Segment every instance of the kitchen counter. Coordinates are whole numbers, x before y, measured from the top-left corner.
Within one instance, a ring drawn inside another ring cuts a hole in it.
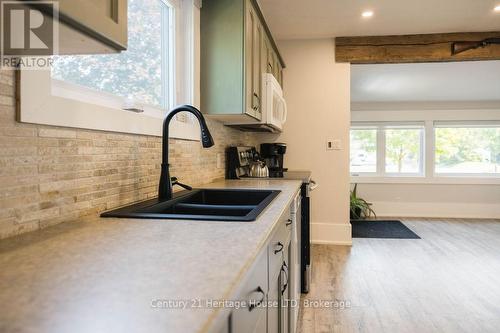
[[[283,179],[288,180],[301,180],[305,183],[310,183],[311,181],[312,172],[310,171],[289,170],[289,171],[284,172]]]
[[[196,307],[198,300],[220,300],[233,298],[237,287],[301,185],[300,181],[272,179],[264,180],[225,181],[209,184],[203,188],[245,188],[276,189],[282,191],[254,222],[227,222],[176,220],[152,220],[103,218],[91,218],[61,224],[39,231],[0,241],[0,332],[170,332],[206,332],[222,315],[222,309],[208,306]],[[184,305],[180,300],[186,301],[187,309],[180,309]]]

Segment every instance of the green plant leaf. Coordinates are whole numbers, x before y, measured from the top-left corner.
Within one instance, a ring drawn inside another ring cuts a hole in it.
[[[355,184],[353,189],[350,192],[350,211],[353,217],[357,219],[363,219],[371,217],[372,215],[376,218],[375,211],[371,208],[372,204],[366,201],[365,199],[357,197],[357,184]]]

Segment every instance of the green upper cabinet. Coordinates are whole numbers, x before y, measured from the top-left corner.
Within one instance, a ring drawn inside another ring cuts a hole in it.
[[[265,58],[266,64],[266,72],[274,75],[276,79],[277,79],[281,86],[283,86],[283,66],[278,54],[272,46],[271,42],[266,38],[264,47],[266,56]]]
[[[261,107],[262,85],[262,73],[261,69],[262,65],[262,57],[261,53],[263,36],[263,27],[257,15],[254,7],[250,5],[247,8],[246,12],[245,49],[246,66],[245,70],[246,82],[246,113],[260,120],[261,118]]]
[[[204,112],[212,115],[216,118],[229,123],[233,122],[248,123],[262,119],[262,83],[263,73],[272,73],[281,84],[283,62],[261,12],[255,0],[218,0],[216,1],[205,1],[201,10],[201,107]]]
[[[59,4],[62,16],[61,20],[68,23],[78,30],[113,50],[125,50],[127,46],[127,0],[59,0]]]
[[[89,54],[110,53],[119,52],[127,49],[128,34],[127,25],[128,0],[58,0],[59,34],[59,54]],[[34,1],[27,5],[43,11],[45,19],[52,19],[54,10],[50,4],[39,1]]]

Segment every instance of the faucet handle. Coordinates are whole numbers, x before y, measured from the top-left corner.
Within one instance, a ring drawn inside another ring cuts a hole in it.
[[[187,190],[191,191],[193,188],[190,186],[179,182],[177,177],[171,177],[171,181],[172,185],[173,186],[177,185]]]

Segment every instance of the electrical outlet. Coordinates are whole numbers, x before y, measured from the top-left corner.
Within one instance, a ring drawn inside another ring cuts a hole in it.
[[[221,153],[217,153],[216,156],[216,165],[217,169],[221,169],[224,168],[223,161],[223,154]]]
[[[326,143],[326,149],[329,150],[342,150],[342,147],[341,140],[335,139],[328,139]]]

